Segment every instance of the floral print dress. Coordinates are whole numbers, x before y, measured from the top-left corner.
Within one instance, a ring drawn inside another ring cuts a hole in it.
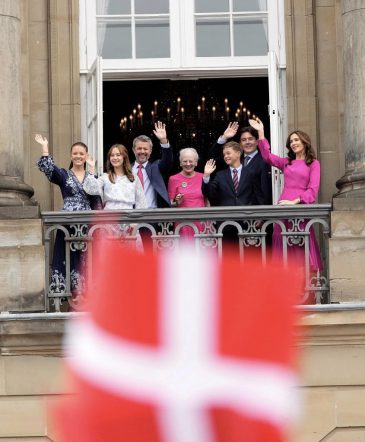
[[[83,188],[83,182],[80,182],[72,170],[67,170],[62,168],[58,168],[51,156],[42,156],[37,162],[38,169],[44,173],[50,182],[59,186],[63,197],[63,210],[68,211],[76,211],[95,210],[102,209],[102,204],[99,197],[88,195]],[[64,240],[65,236],[63,231],[57,230],[53,254],[49,292],[58,293],[66,292],[66,284],[65,251],[66,245]],[[70,264],[71,292],[78,292],[82,290],[84,285],[84,279],[82,270],[87,258],[83,250],[76,250],[71,243],[70,250]]]

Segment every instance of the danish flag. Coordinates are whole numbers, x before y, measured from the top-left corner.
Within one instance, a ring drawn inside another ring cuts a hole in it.
[[[225,256],[222,262],[212,252],[193,249],[190,244],[170,252],[162,252],[158,255],[133,253],[113,241],[103,245],[93,287],[89,294],[89,314],[84,318],[70,322],[65,345],[69,353],[67,365],[78,392],[60,404],[56,416],[62,441],[73,442],[119,441],[136,442],[283,442],[287,424],[292,422],[297,410],[295,363],[293,355],[295,310],[294,305],[299,294],[301,281],[283,268],[264,267],[256,261],[240,263],[237,256]]]

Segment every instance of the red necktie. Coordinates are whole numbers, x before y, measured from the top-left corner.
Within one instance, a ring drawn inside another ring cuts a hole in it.
[[[237,193],[238,187],[238,173],[237,169],[233,169],[233,184],[235,192]]]
[[[138,167],[137,175],[140,180],[141,183],[143,188],[144,188],[144,179],[142,169],[143,169],[143,165],[139,164]]]

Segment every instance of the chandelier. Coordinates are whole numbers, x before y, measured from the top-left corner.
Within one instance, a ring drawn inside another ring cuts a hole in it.
[[[177,151],[186,147],[193,147],[198,151],[200,158],[204,161],[207,157],[210,146],[223,134],[229,122],[237,121],[241,128],[248,125],[249,118],[257,118],[254,112],[246,103],[244,99],[233,95],[225,95],[220,91],[214,93],[206,83],[203,88],[201,84],[192,86],[191,82],[177,81],[168,85],[165,91],[154,99],[152,94],[144,101],[137,102],[132,108],[125,107],[125,114],[120,117],[119,126],[121,138],[127,146],[131,146],[133,139],[137,136],[143,134],[150,136],[154,139],[152,130],[155,122],[161,121],[166,124],[168,139],[175,152],[175,161],[177,161]]]

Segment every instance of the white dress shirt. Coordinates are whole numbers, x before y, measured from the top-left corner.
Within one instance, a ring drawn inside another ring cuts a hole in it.
[[[144,186],[143,186],[148,208],[157,208],[157,200],[156,193],[149,178],[145,169],[148,163],[148,161],[142,164],[143,168],[142,169],[142,173],[144,182]],[[137,176],[138,168],[139,163],[135,162],[133,163],[132,170],[133,174]],[[171,144],[167,143],[165,144],[160,144],[162,148],[169,148]]]

